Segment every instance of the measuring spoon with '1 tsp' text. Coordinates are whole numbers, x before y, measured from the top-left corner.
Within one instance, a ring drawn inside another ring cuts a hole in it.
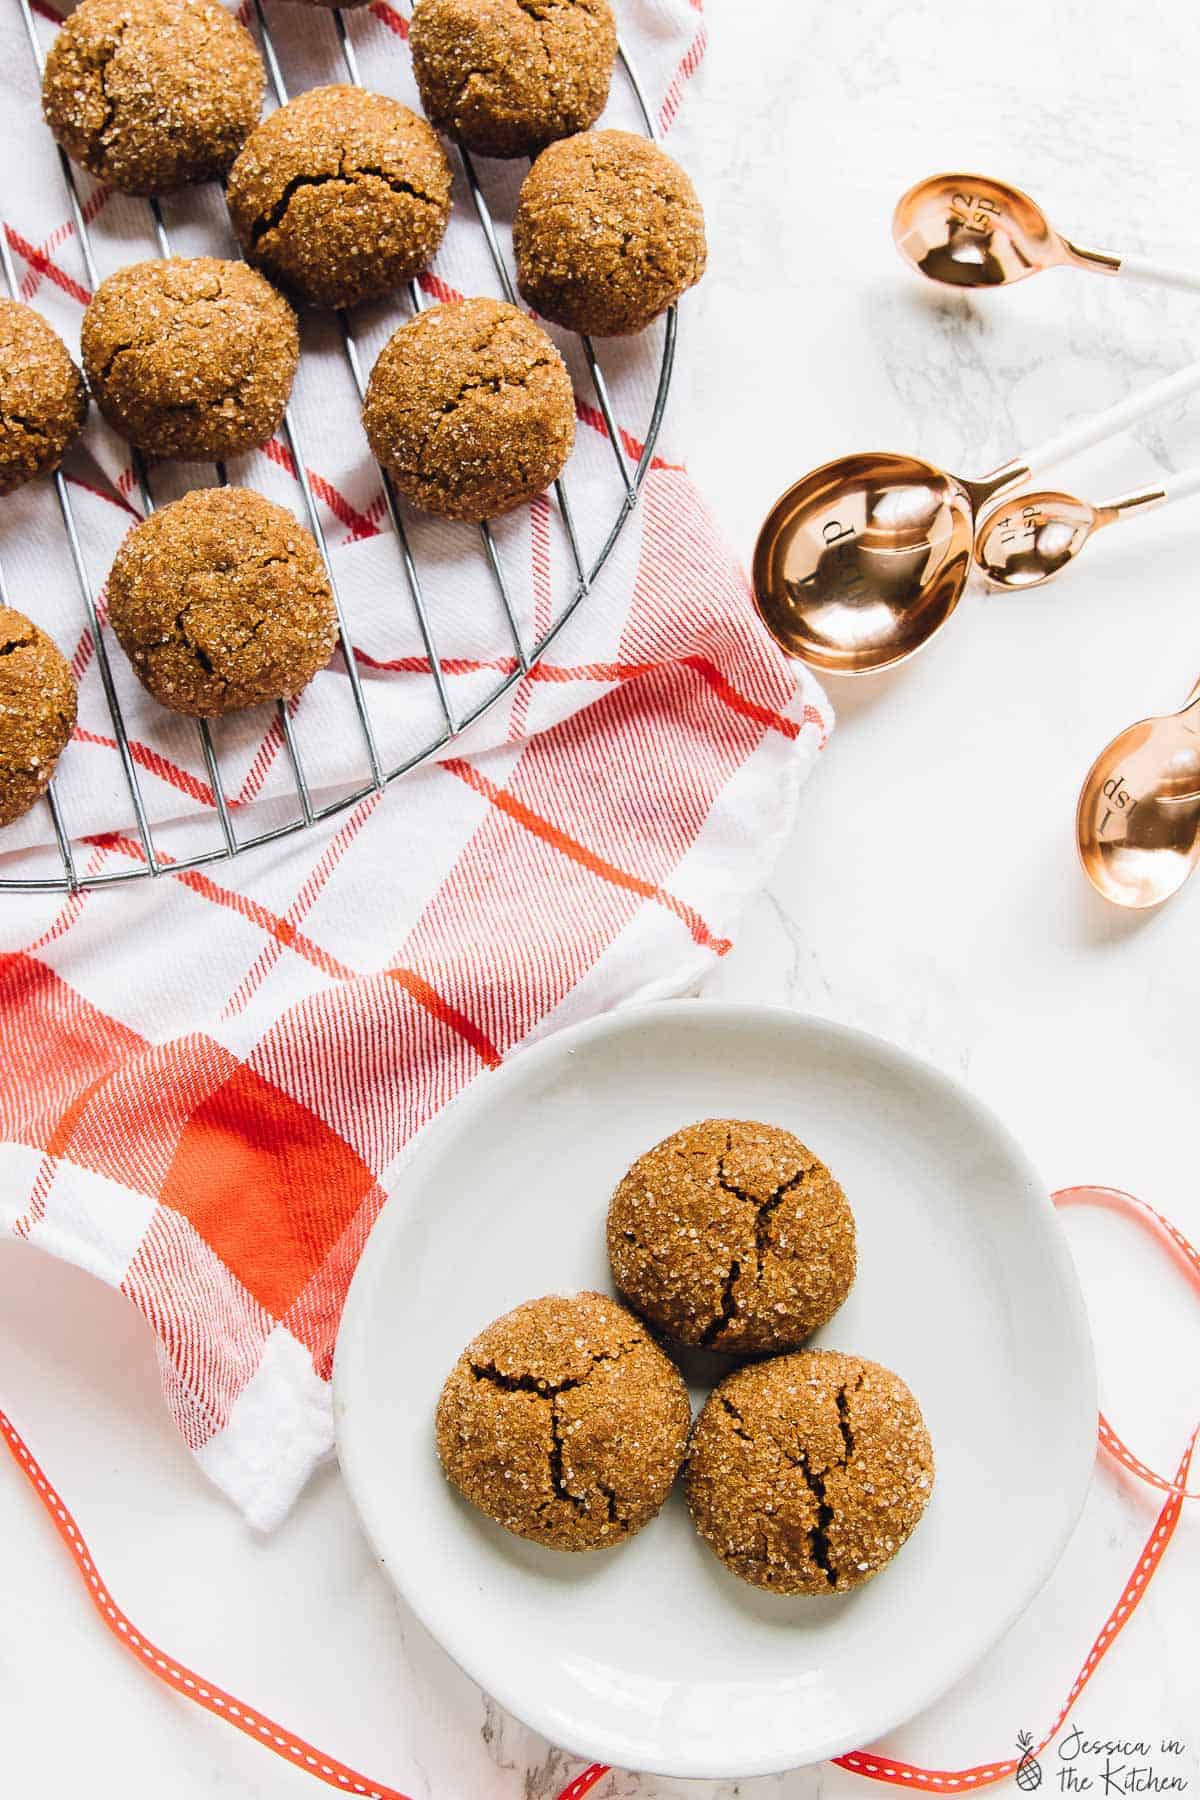
[[[1097,758],[1082,787],[1076,817],[1077,844],[1085,872],[1099,894],[1121,907],[1140,909],[1159,905],[1177,892],[1200,862],[1200,686],[1198,682],[1187,704],[1176,714],[1142,720],[1119,734]]]

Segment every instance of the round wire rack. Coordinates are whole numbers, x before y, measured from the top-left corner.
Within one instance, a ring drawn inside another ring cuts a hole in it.
[[[391,765],[382,753],[309,474],[310,468],[290,405],[280,427],[305,517],[322,554],[337,607],[339,643],[363,752],[364,775],[326,804],[315,805],[294,722],[296,706],[278,702],[276,710],[291,791],[287,817],[259,831],[239,835],[209,721],[195,721],[211,799],[214,843],[189,853],[171,856],[158,847],[99,612],[100,585],[89,570],[68,482],[60,469],[50,478],[91,640],[130,811],[128,835],[140,853],[120,868],[81,869],[54,781],[45,794],[57,863],[53,873],[0,873],[0,889],[33,892],[71,892],[148,879],[238,857],[247,850],[309,829],[344,812],[431,759],[498,704],[543,656],[585,600],[631,517],[656,447],[675,359],[678,317],[673,307],[666,316],[659,370],[643,441],[634,457],[617,422],[608,382],[592,341],[579,339],[610,449],[615,498],[612,519],[590,563],[583,557],[565,476],[553,488],[572,570],[567,597],[545,630],[522,637],[520,604],[504,568],[490,523],[469,527],[496,590],[512,652],[494,685],[460,714],[453,708],[432,625],[427,590],[401,509],[385,469],[377,469],[397,555],[398,587],[407,597],[435,688],[439,725],[429,740]],[[464,147],[455,146],[502,295],[517,304],[514,282],[473,160]],[[100,278],[73,166],[61,150],[57,151],[72,223],[91,291]],[[253,18],[275,103],[286,104],[289,93],[262,1],[252,0]],[[618,75],[627,84],[647,137],[656,138],[655,122],[636,71],[623,44],[618,50]],[[360,401],[367,382],[350,318],[341,311],[336,316],[342,350]],[[363,87],[356,51],[341,10],[331,14],[347,81]],[[174,254],[162,204],[153,198],[146,201],[159,255]],[[133,449],[132,470],[144,517],[155,508],[146,461]],[[4,220],[0,219],[0,265],[9,296],[20,298]],[[44,61],[30,0],[17,0],[38,75]],[[407,284],[407,297],[414,315],[426,304],[418,281]],[[12,857],[19,871],[35,855],[33,851]],[[11,604],[0,569],[0,604]],[[215,464],[216,482],[226,484],[225,466]]]

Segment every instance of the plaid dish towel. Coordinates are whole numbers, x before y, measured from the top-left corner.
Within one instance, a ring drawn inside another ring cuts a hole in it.
[[[748,897],[765,881],[792,821],[796,795],[832,723],[820,689],[776,652],[755,622],[745,581],[683,470],[660,445],[636,510],[592,593],[534,671],[430,764],[313,829],[227,861],[171,872],[171,863],[218,842],[212,794],[218,778],[239,836],[263,831],[295,809],[292,770],[279,720],[262,712],[219,723],[215,771],[191,722],[164,715],[139,688],[105,629],[138,788],[165,874],[74,895],[0,892],[0,1227],[118,1286],[154,1329],[167,1404],[200,1463],[257,1527],[277,1523],[333,1440],[329,1374],[341,1304],[364,1240],[414,1138],[437,1111],[527,1041],[601,1010],[687,989],[727,950]],[[293,411],[382,757],[389,768],[438,735],[437,696],[333,321],[308,318]],[[52,484],[43,481],[0,503],[2,593],[54,634],[80,680],[80,720],[57,786],[79,869],[93,875],[136,871],[145,857]],[[0,22],[0,208],[21,291],[75,347],[90,282],[53,147],[39,119],[37,75],[14,0]],[[513,647],[476,537],[465,528],[407,517],[450,704],[460,719],[513,667]],[[700,0],[616,0],[623,36],[659,127],[704,188],[704,171],[673,127],[706,42]],[[84,576],[103,616],[103,576],[143,501],[126,449],[94,415],[66,479]],[[548,496],[497,526],[497,545],[527,643],[558,614],[575,576],[559,505]],[[363,783],[363,747],[343,658],[294,707],[292,727],[315,805]],[[578,444],[566,480],[585,559],[593,560],[621,499],[613,452],[577,344],[559,335],[579,396]],[[290,91],[344,78],[333,21],[319,9],[272,3],[269,18]],[[403,10],[381,0],[346,17],[366,83],[416,106]],[[662,355],[662,325],[639,341],[600,347],[628,455],[639,455]],[[78,178],[98,275],[157,250],[146,206]],[[451,231],[422,287],[428,299],[497,291],[495,274],[459,171]],[[172,250],[233,254],[220,194],[210,188],[163,204]],[[49,810],[43,805],[0,838],[0,878],[55,868]],[[300,510],[290,446],[280,440],[230,466],[229,477]],[[354,315],[364,368],[408,309],[400,301]],[[481,174],[503,243],[522,169],[485,163]],[[212,471],[161,467],[149,475],[156,504],[214,477]],[[618,76],[605,123],[637,126],[631,88]],[[60,23],[54,0],[36,0],[43,46]]]

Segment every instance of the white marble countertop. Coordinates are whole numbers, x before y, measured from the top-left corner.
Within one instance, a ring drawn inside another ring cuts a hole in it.
[[[725,179],[708,190],[713,272],[686,311],[675,435],[744,554],[774,493],[808,466],[853,447],[905,448],[980,474],[1073,411],[1096,408],[1200,353],[1200,301],[1061,272],[976,301],[921,288],[889,249],[889,208],[908,182],[943,165],[989,169],[1029,187],[1080,240],[1199,261],[1199,14],[1179,0],[1137,12],[1110,0],[1012,0],[1003,8],[949,0],[710,0],[712,50],[693,108]],[[833,689],[840,728],[803,798],[794,839],[709,992],[804,1007],[885,1034],[960,1076],[1005,1117],[1054,1186],[1089,1180],[1131,1188],[1200,1237],[1194,1142],[1200,1067],[1200,884],[1157,917],[1118,916],[1093,897],[1072,860],[1072,817],[1079,780],[1100,745],[1134,717],[1178,704],[1200,671],[1199,505],[1113,531],[1060,585],[1017,598],[972,594],[936,648],[896,675]],[[357,1767],[422,1800],[548,1800],[577,1766],[487,1703],[393,1600],[360,1538],[335,1469],[325,1469],[279,1533],[257,1541],[199,1474],[168,1424],[145,1328],[120,1299],[85,1275],[0,1244],[1,1397],[73,1504],[113,1590],[134,1619],[173,1652]],[[152,1684],[108,1643],[26,1487],[0,1465],[4,1598],[0,1613],[0,1730],[4,1793],[279,1797],[311,1791],[303,1778]],[[892,1754],[945,1769],[1011,1754],[1017,1730],[1046,1728],[1134,1561],[1157,1507],[1148,1493],[1102,1472],[1058,1574],[1001,1646],[940,1705],[890,1740]],[[1067,1225],[1093,1314],[1105,1410],[1150,1463],[1171,1469],[1197,1412],[1195,1300],[1153,1249],[1113,1216],[1076,1214]],[[1200,1515],[1185,1516],[1154,1588],[1077,1709],[1089,1736],[1186,1740],[1172,1772],[1198,1782]],[[1064,470],[1067,486],[1096,499],[1200,459],[1200,399]],[[783,1800],[862,1789],[858,1777],[826,1769],[719,1787],[617,1775],[598,1793],[661,1800]]]

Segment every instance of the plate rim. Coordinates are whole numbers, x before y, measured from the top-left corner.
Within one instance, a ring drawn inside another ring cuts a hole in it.
[[[564,1743],[555,1717],[539,1706],[537,1692],[514,1691],[503,1677],[485,1682],[471,1665],[470,1654],[446,1643],[440,1625],[404,1587],[373,1525],[369,1482],[361,1479],[347,1394],[356,1364],[366,1358],[370,1296],[396,1234],[402,1229],[402,1210],[396,1203],[411,1167],[457,1129],[463,1116],[523,1072],[570,1054],[578,1044],[621,1034],[647,1021],[698,1021],[702,1014],[712,1024],[812,1030],[921,1073],[986,1122],[1024,1173],[1034,1202],[1049,1227],[1047,1251],[1053,1258],[1064,1318],[1081,1381],[1079,1416],[1097,1417],[1098,1395],[1093,1340],[1079,1276],[1046,1182],[1006,1123],[958,1077],[894,1041],[823,1015],[781,1005],[699,999],[654,1001],[622,1007],[550,1033],[470,1083],[429,1124],[395,1173],[351,1279],[335,1344],[332,1385],[336,1456],[358,1523],[392,1587],[441,1650],[482,1692],[557,1748],[590,1761],[612,1762],[602,1746]],[[895,1713],[884,1710],[870,1744],[923,1713],[976,1667],[1022,1616],[1052,1576],[1077,1525],[1089,1491],[1095,1459],[1095,1430],[1090,1430],[1079,1453],[1073,1490],[1056,1490],[1062,1503],[1057,1526],[1030,1582],[1016,1601],[1000,1608],[996,1625],[965,1664],[931,1684],[915,1706],[906,1700]],[[863,1745],[833,1738],[803,1752],[803,1761],[778,1762],[778,1751],[738,1769],[664,1763],[652,1755],[641,1761],[638,1772],[667,1778],[705,1780],[753,1779],[820,1764]]]

